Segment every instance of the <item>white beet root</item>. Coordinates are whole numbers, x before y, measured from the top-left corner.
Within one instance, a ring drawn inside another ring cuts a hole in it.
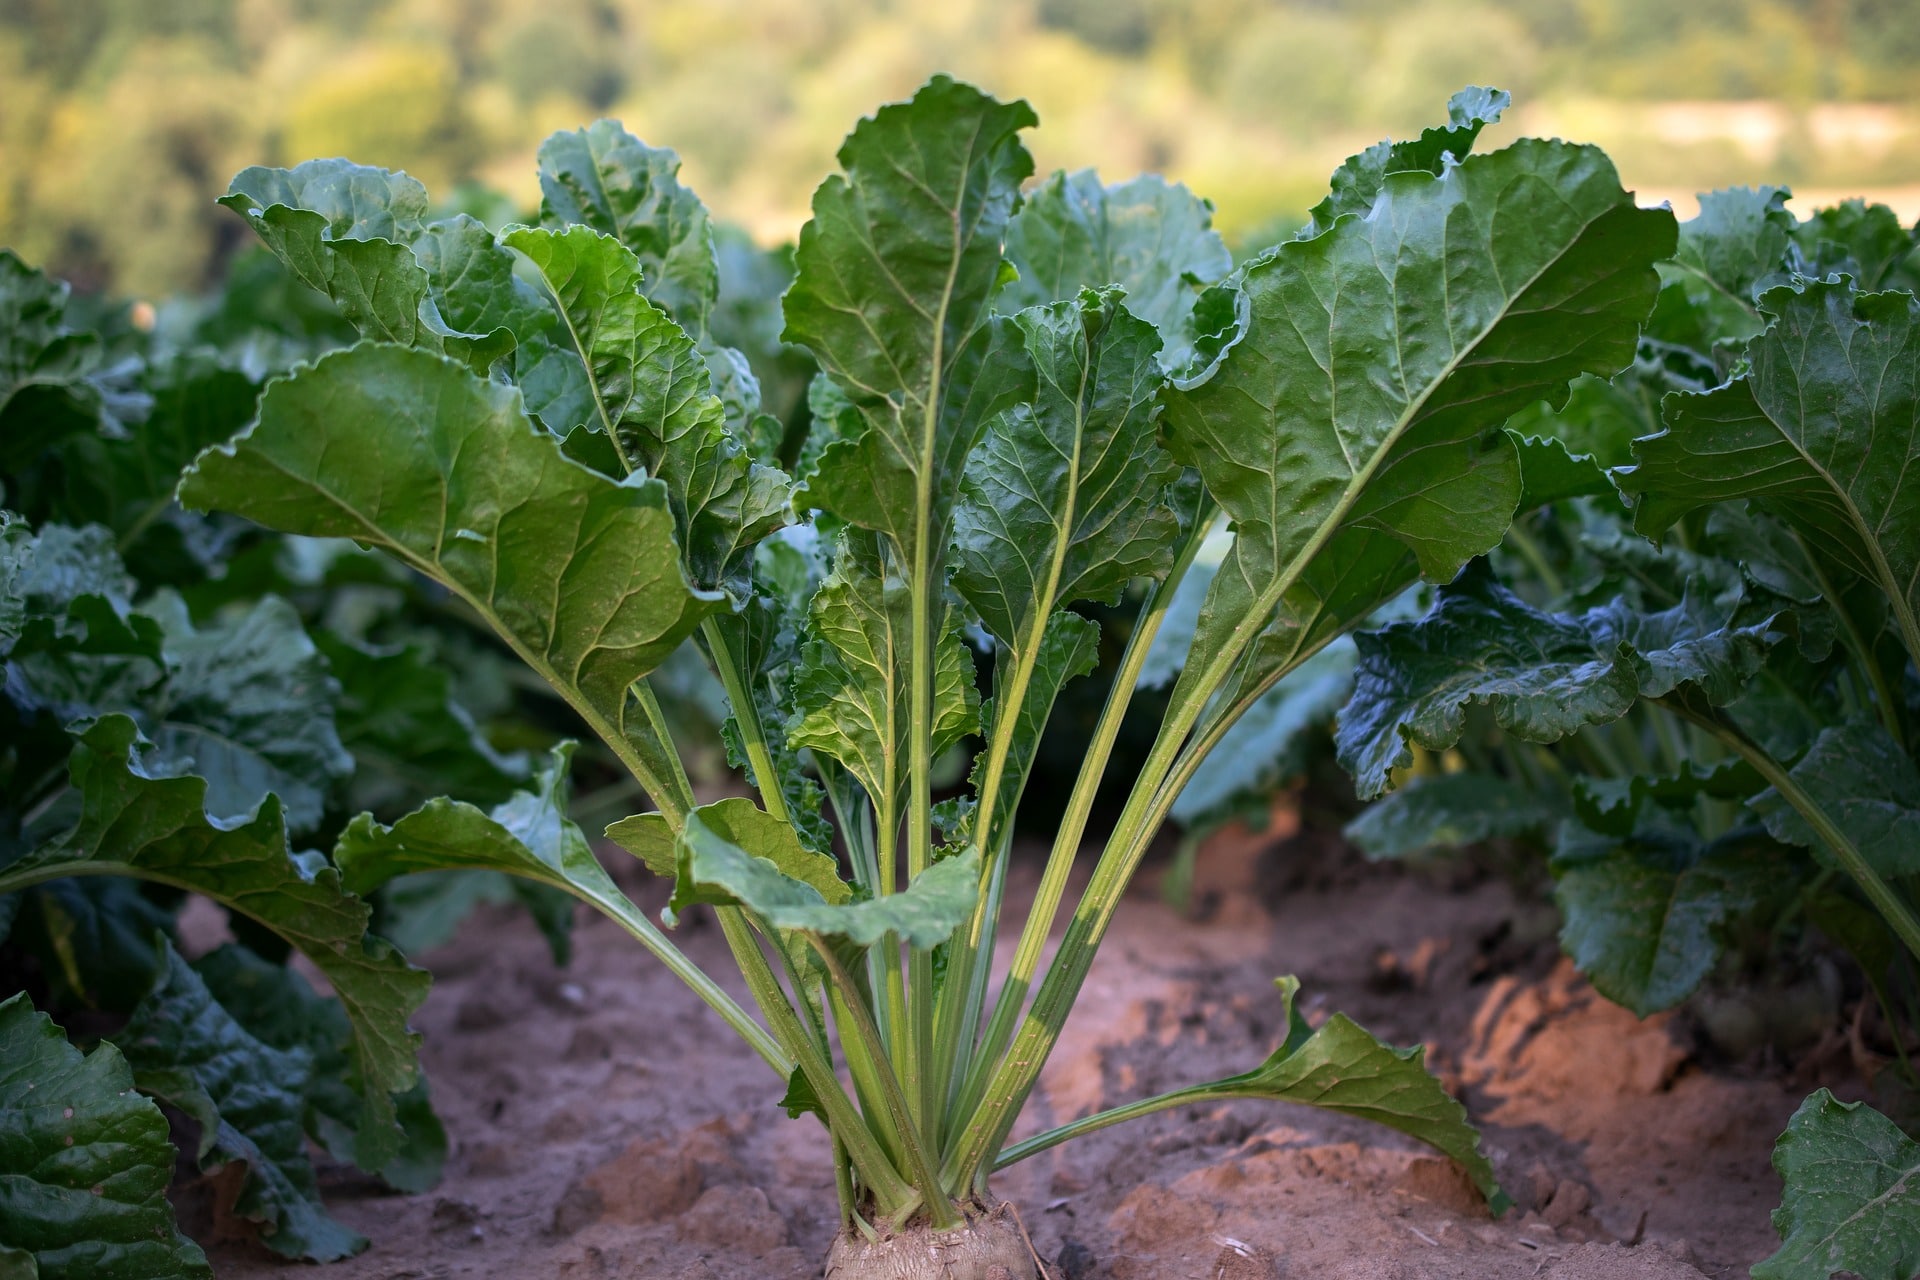
[[[993,1210],[972,1212],[963,1226],[940,1232],[923,1222],[873,1241],[844,1229],[830,1250],[825,1270],[826,1280],[1039,1280],[1032,1251],[1010,1208],[1004,1204]]]

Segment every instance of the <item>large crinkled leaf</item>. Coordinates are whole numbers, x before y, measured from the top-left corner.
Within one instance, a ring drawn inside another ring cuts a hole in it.
[[[852,891],[840,877],[836,860],[829,854],[804,846],[793,826],[770,815],[745,797],[730,797],[694,810],[710,833],[751,852],[755,857],[769,862],[782,874],[809,886],[830,906],[847,902]],[[677,873],[677,836],[662,814],[651,813],[628,817],[608,826],[605,836],[635,856],[655,874],[672,879]]]
[[[1795,269],[1801,274],[1819,279],[1836,272],[1853,276],[1859,288],[1870,291],[1895,289],[1913,292],[1920,287],[1920,232],[1903,224],[1892,208],[1855,198],[1817,211],[1793,227],[1792,238],[1796,254]]]
[[[1637,328],[1658,286],[1652,263],[1670,252],[1675,228],[1670,212],[1637,209],[1600,151],[1558,142],[1527,141],[1440,168],[1387,174],[1365,217],[1342,218],[1320,236],[1284,243],[1243,271],[1240,326],[1216,368],[1168,396],[1166,422],[1175,453],[1196,467],[1234,524],[1236,540],[1213,581],[1175,700],[1221,676],[1211,669],[1223,651],[1245,655],[1235,680],[1255,690],[1411,582],[1416,571],[1441,582],[1502,539],[1521,494],[1521,472],[1512,439],[1498,429],[1509,415],[1539,400],[1563,404],[1568,382],[1583,373],[1611,374],[1632,360]]]
[[[1322,234],[1342,215],[1367,213],[1383,187],[1388,174],[1411,171],[1439,174],[1448,161],[1466,158],[1484,126],[1497,122],[1512,102],[1507,91],[1471,85],[1448,99],[1448,124],[1424,130],[1418,140],[1383,141],[1348,159],[1331,175],[1329,195],[1311,210],[1309,224],[1298,233],[1302,239]]]
[[[1791,771],[1794,781],[1808,793],[1879,874],[1890,877],[1920,874],[1920,768],[1877,721],[1856,720],[1823,729]],[[1807,847],[1824,860],[1830,858],[1826,845],[1803,816],[1772,789],[1753,800],[1775,838]]]
[[[566,322],[565,333],[590,374],[596,412],[588,427],[605,433],[626,472],[643,470],[665,482],[673,501],[678,534],[692,580],[704,587],[728,586],[739,596],[747,591],[752,545],[788,520],[790,493],[785,474],[755,462],[729,430],[722,401],[715,395],[708,365],[685,330],[643,295],[640,260],[617,239],[581,225],[560,232],[524,226],[507,230],[503,241],[527,256],[551,290]]]
[[[830,902],[813,882],[792,877],[781,867],[800,847],[784,824],[737,823],[727,832],[706,821],[704,809],[691,813],[675,840],[676,875],[672,909],[677,912],[695,904],[744,906],[776,929],[804,931],[866,948],[892,935],[914,948],[929,949],[947,940],[971,915],[979,889],[980,855],[975,848],[933,864],[899,892],[884,897]],[[769,841],[752,848],[741,846],[742,839]],[[820,856],[808,853],[809,864]]]
[[[522,752],[503,753],[494,749],[454,695],[450,672],[420,645],[372,646],[324,631],[313,637],[340,689],[334,705],[334,721],[342,743],[355,761],[352,796],[359,807],[384,810],[396,804],[410,804],[442,790],[480,804],[501,801],[527,776],[526,760]]]
[[[358,1135],[363,1109],[363,1086],[353,1064],[354,1030],[344,1007],[336,997],[320,995],[294,967],[268,961],[238,944],[225,944],[195,961],[192,967],[217,1001],[251,1037],[278,1050],[305,1052],[311,1061],[305,1081],[303,1126],[337,1160],[361,1163]],[[448,1150],[447,1136],[429,1100],[425,1077],[394,1099],[403,1140],[382,1163],[361,1165],[399,1191],[427,1191],[438,1182]]]
[[[718,293],[719,275],[710,216],[697,196],[678,182],[680,159],[673,150],[648,147],[614,120],[602,119],[583,129],[553,133],[538,150],[542,225],[558,231],[578,224],[616,238],[639,260],[646,295],[694,332],[703,332]]]
[[[1193,312],[1202,287],[1217,282],[1232,269],[1232,256],[1213,228],[1211,203],[1156,175],[1142,175],[1121,184],[1103,185],[1095,171],[1056,172],[1027,196],[1008,227],[1005,254],[1020,276],[1000,294],[995,305],[1005,313],[1076,297],[1082,289],[1119,285],[1125,292],[1127,310],[1154,326],[1163,341],[1157,358],[1163,369],[1183,369],[1194,353]]]
[[[1497,1215],[1509,1205],[1463,1107],[1425,1067],[1425,1047],[1397,1048],[1385,1044],[1343,1014],[1336,1013],[1317,1029],[1310,1028],[1293,1005],[1300,985],[1295,977],[1276,979],[1283,1003],[1282,1018],[1289,1031],[1285,1042],[1255,1070],[1180,1092],[1198,1101],[1215,1098],[1250,1098],[1310,1105],[1373,1121],[1407,1134],[1459,1162]]]
[[[369,1241],[329,1217],[320,1201],[317,1177],[307,1153],[302,1121],[312,1059],[304,1049],[277,1049],[252,1037],[213,997],[202,980],[170,946],[163,945],[160,979],[117,1037],[141,1091],[190,1116],[200,1127],[197,1161],[205,1173],[239,1160],[247,1167],[232,1212],[259,1225],[262,1244],[283,1256],[327,1263],[362,1251]]]
[[[1035,372],[1034,396],[996,418],[968,460],[954,520],[955,586],[999,644],[1019,655],[1031,655],[1048,618],[1061,606],[1085,599],[1111,600],[1132,579],[1165,573],[1179,522],[1166,496],[1178,468],[1156,442],[1159,338],[1150,325],[1128,312],[1116,291],[1106,290],[1020,312],[1013,320]]]
[[[445,320],[427,271],[410,246],[424,227],[429,203],[424,187],[408,175],[334,159],[307,161],[289,170],[253,166],[239,173],[219,202],[240,215],[300,281],[329,297],[347,320],[365,337],[447,353],[482,373],[515,348],[514,334],[502,326],[483,332],[459,332]]]
[[[9,249],[0,248],[0,476],[9,476],[33,461],[43,450],[73,436],[120,427],[125,420],[139,418],[145,406],[144,396],[124,385],[127,370],[122,366],[103,367],[97,335],[69,328],[64,321],[69,287],[30,267]]]
[[[1746,916],[1768,896],[1768,884],[1792,883],[1779,848],[1755,833],[1737,833],[1705,846],[1690,832],[1648,827],[1626,837],[1603,836],[1571,822],[1564,825],[1552,863],[1556,879],[1554,897],[1562,912],[1561,946],[1600,994],[1642,1016],[1675,1006],[1691,994],[1720,960],[1726,927]]]
[[[1335,738],[1339,756],[1365,799],[1379,795],[1392,785],[1392,771],[1413,761],[1409,744],[1442,751],[1459,741],[1469,707],[1485,704],[1501,729],[1529,742],[1553,742],[1586,726],[1618,720],[1640,698],[1661,698],[1683,688],[1717,707],[1736,700],[1782,634],[1771,627],[1772,619],[1742,620],[1736,610],[1691,593],[1670,609],[1643,613],[1616,599],[1577,615],[1539,611],[1485,575],[1476,575],[1459,588],[1443,592],[1427,617],[1356,636],[1360,657],[1354,697],[1340,716]]]
[[[149,737],[181,767],[207,779],[208,817],[231,824],[250,814],[269,791],[280,798],[290,833],[300,836],[318,825],[331,790],[355,769],[337,734],[332,703],[339,689],[293,607],[277,597],[265,596],[244,611],[197,629],[178,597],[167,593],[145,605],[165,630],[169,675]]]
[[[182,480],[181,501],[200,510],[219,506],[286,532],[351,538],[380,547],[458,593],[494,626],[518,653],[616,741],[623,736],[629,685],[664,659],[722,599],[688,585],[673,538],[673,518],[664,485],[651,479],[616,482],[565,459],[556,440],[530,423],[514,389],[483,381],[450,362],[419,351],[362,344],[269,385],[256,423],[234,441],[203,454]]]
[[[167,1122],[157,1106],[135,1090],[132,1073],[120,1051],[106,1042],[85,1056],[21,993],[0,1004],[0,1269],[9,1275],[42,1280],[211,1280],[212,1272],[198,1246],[179,1233],[166,1193],[176,1158]]]
[[[1794,220],[1784,205],[1789,193],[1782,187],[1735,188],[1701,194],[1698,215],[1681,225],[1674,259],[1662,267],[1664,290],[1648,328],[1658,342],[1682,344],[1706,355],[1721,341],[1745,339],[1760,331],[1761,321],[1755,305],[1761,289],[1783,277],[1782,269]]]
[[[1532,788],[1493,774],[1464,771],[1421,775],[1368,805],[1344,830],[1345,837],[1372,859],[1408,858],[1430,850],[1458,848],[1496,838],[1529,835],[1551,826],[1562,816],[1559,808]]]
[[[1752,1267],[1753,1280],[1828,1280],[1836,1272],[1848,1272],[1867,1280],[1907,1280],[1920,1270],[1920,1147],[1889,1119],[1862,1103],[1843,1103],[1823,1087],[1810,1095],[1792,1117],[1774,1149],[1773,1165],[1785,1183],[1782,1205],[1773,1212],[1773,1226],[1783,1241],[1780,1250]]]
[[[1305,766],[1309,734],[1326,729],[1352,692],[1355,651],[1351,642],[1342,637],[1311,656],[1263,693],[1226,732],[1189,778],[1168,812],[1175,821],[1189,827],[1203,826],[1231,815],[1244,800],[1264,804],[1274,791]]]
[[[5,695],[22,713],[44,712],[60,721],[143,704],[165,678],[164,635],[157,621],[133,610],[130,599],[134,586],[116,552],[111,531],[99,525],[74,528],[48,524],[37,534],[11,513],[0,513],[0,657],[5,659]]]
[[[1666,430],[1635,444],[1636,465],[1619,473],[1622,490],[1636,497],[1635,528],[1657,537],[1688,512],[1705,505],[1744,499],[1800,531],[1810,552],[1836,577],[1869,581],[1886,596],[1909,656],[1920,661],[1920,303],[1907,294],[1859,294],[1845,281],[1772,288],[1760,301],[1771,322],[1747,347],[1748,373],[1707,394],[1671,397],[1665,405]]]
[[[937,562],[947,543],[947,517],[967,455],[989,418],[1024,389],[1017,359],[988,359],[1005,322],[991,316],[991,301],[1001,279],[1001,244],[1032,162],[1017,132],[1038,122],[1026,103],[1001,104],[968,86],[937,75],[907,103],[890,105],[858,124],[837,154],[842,170],[819,186],[795,254],[796,278],[784,299],[785,340],[807,347],[860,412],[861,435],[828,446],[802,488],[803,505],[822,508],[856,525],[890,534],[909,561]]]
[[[857,778],[882,814],[898,815],[907,790],[911,716],[911,594],[906,580],[891,563],[886,545],[870,535],[851,531],[841,539],[833,570],[814,595],[808,614],[809,635],[791,685],[792,719],[788,726],[788,744],[836,760]],[[978,728],[978,699],[972,661],[954,626],[939,629],[934,658],[932,716],[926,727],[934,756]]]
[[[424,998],[430,979],[425,972],[409,967],[389,945],[366,934],[369,908],[341,886],[341,876],[319,854],[290,852],[279,800],[267,795],[250,820],[218,826],[206,818],[206,782],[197,776],[172,773],[125,715],[108,715],[76,731],[68,768],[80,800],[80,818],[73,830],[8,865],[0,875],[0,889],[69,874],[119,874],[154,880],[191,890],[258,921],[308,957],[341,998],[354,1027],[354,1062],[365,1087],[360,1131],[365,1162],[377,1166],[399,1141],[392,1096],[414,1084],[417,1039],[406,1020]]]

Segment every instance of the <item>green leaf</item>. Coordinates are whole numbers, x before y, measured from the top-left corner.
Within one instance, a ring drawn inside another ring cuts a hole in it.
[[[1662,342],[1684,344],[1705,355],[1722,341],[1745,339],[1760,331],[1761,321],[1755,304],[1764,285],[1779,280],[1794,221],[1784,204],[1790,192],[1783,188],[1763,186],[1756,189],[1736,188],[1702,194],[1698,216],[1682,224],[1672,265],[1662,268],[1665,285],[1649,329]]]
[[[106,877],[74,877],[51,881],[24,892],[22,918],[15,923],[14,942],[40,958],[56,997],[79,1001],[89,1007],[123,1013],[132,1009],[152,986],[157,973],[154,940],[156,931],[174,936],[175,911],[148,897],[137,881]]]
[[[1643,1017],[1674,1006],[1691,994],[1719,961],[1728,923],[1744,918],[1769,897],[1769,885],[1792,884],[1777,846],[1750,833],[1737,833],[1705,846],[1691,833],[1648,827],[1624,838],[1603,835],[1566,823],[1551,864],[1556,876],[1555,899],[1564,916],[1560,937],[1565,952],[1602,995]]]
[[[1860,295],[1845,281],[1772,289],[1761,298],[1761,308],[1775,319],[1746,349],[1751,371],[1708,394],[1675,396],[1665,403],[1666,430],[1635,444],[1636,465],[1618,473],[1623,492],[1636,496],[1635,527],[1648,536],[1659,536],[1686,513],[1706,505],[1744,499],[1799,531],[1809,552],[1836,578],[1871,582],[1886,596],[1910,658],[1920,662],[1920,466],[1912,465],[1920,447],[1920,302],[1905,294]]]
[[[1501,90],[1470,85],[1448,99],[1448,125],[1426,129],[1416,141],[1383,141],[1346,160],[1330,178],[1331,193],[1310,211],[1310,222],[1299,234],[1302,239],[1325,233],[1341,215],[1367,213],[1392,173],[1414,171],[1440,175],[1449,158],[1456,161],[1466,158],[1483,127],[1497,121],[1511,104],[1511,94]]]
[[[1217,282],[1232,269],[1232,258],[1219,234],[1212,229],[1212,203],[1156,175],[1142,175],[1124,183],[1103,186],[1093,169],[1056,173],[1028,194],[1007,228],[1005,254],[1019,274],[995,302],[1003,313],[1077,297],[1082,289],[1119,285],[1125,292],[1128,311],[1151,324],[1162,338],[1158,362],[1169,371],[1184,368],[1194,353],[1194,308],[1202,287]]]
[[[250,1036],[278,1050],[306,1052],[310,1059],[304,1102],[304,1127],[338,1160],[354,1162],[400,1191],[422,1192],[437,1184],[448,1152],[447,1136],[431,1106],[424,1075],[409,1089],[394,1098],[401,1134],[398,1148],[369,1161],[360,1141],[364,1086],[353,1060],[354,1028],[339,999],[320,995],[294,967],[269,962],[238,944],[225,944],[195,961],[193,967],[214,998]]]
[[[780,873],[811,887],[829,905],[840,905],[848,900],[852,890],[840,877],[837,862],[831,855],[804,846],[793,826],[770,815],[745,797],[729,797],[694,810],[711,833],[771,863]],[[628,817],[608,826],[605,836],[641,860],[655,874],[670,878],[677,874],[676,834],[662,814],[651,813]]]
[[[991,823],[993,830],[986,833],[982,847],[991,850],[1000,848],[1029,777],[1048,718],[1062,688],[1069,680],[1092,673],[1099,663],[1100,626],[1069,610],[1060,610],[1047,625],[1024,695],[1018,707],[1018,723],[1012,728]],[[998,694],[981,705],[982,731],[990,737],[996,734],[1001,698]],[[984,781],[987,752],[976,753],[970,780],[977,794]],[[1007,689],[1009,661],[997,655],[994,688]],[[948,827],[949,838],[956,840],[970,834],[971,808],[966,821],[957,821]]]
[[[673,150],[648,147],[613,120],[602,119],[583,129],[553,133],[538,150],[542,225],[557,231],[579,224],[617,239],[637,258],[646,281],[645,294],[693,332],[703,332],[718,293],[719,277],[710,217],[698,197],[678,182],[680,160]]]
[[[85,1057],[67,1042],[63,1032],[20,995],[0,1003],[0,1206],[0,1269],[40,1280],[211,1280],[212,1272],[199,1248],[178,1232],[166,1191],[176,1161],[167,1122],[155,1104],[135,1091],[132,1073],[120,1051],[105,1042]]]
[[[1752,1268],[1754,1280],[1828,1280],[1835,1272],[1848,1271],[1866,1280],[1908,1280],[1920,1267],[1920,1147],[1891,1121],[1863,1103],[1842,1103],[1822,1087],[1804,1101],[1775,1145],[1773,1164],[1786,1184],[1782,1204],[1773,1214],[1773,1226],[1783,1241],[1782,1248]]]
[[[354,759],[339,742],[332,705],[338,688],[293,606],[274,596],[263,597],[244,612],[196,629],[179,597],[166,593],[145,605],[165,630],[169,675],[150,734],[159,750],[207,780],[208,817],[229,824],[251,814],[268,791],[280,797],[290,834],[301,835],[317,826],[332,788],[354,771]]]
[[[66,874],[123,874],[189,889],[256,920],[308,957],[344,1002],[353,1025],[355,1068],[366,1083],[361,1129],[369,1161],[398,1142],[391,1095],[414,1084],[417,1037],[407,1027],[407,1018],[425,997],[429,976],[406,965],[390,946],[365,934],[369,910],[341,885],[341,876],[318,855],[290,852],[279,800],[270,794],[248,821],[217,827],[206,818],[206,781],[171,773],[125,715],[108,715],[76,731],[69,769],[82,811],[74,830],[15,861],[0,872],[0,889]]]
[[[641,293],[641,263],[618,239],[576,225],[561,233],[526,226],[508,229],[503,241],[526,255],[552,291],[565,318],[567,334],[589,372],[594,390],[595,418],[587,425],[608,435],[625,472],[643,470],[665,482],[673,501],[678,535],[692,581],[705,587],[727,585],[738,597],[747,593],[752,545],[788,520],[790,489],[783,472],[755,463],[727,428],[725,408],[714,392],[707,364],[685,331]]]
[[[1643,773],[1620,777],[1579,776],[1573,781],[1572,796],[1575,815],[1584,826],[1597,833],[1625,837],[1636,831],[1660,807],[1684,813],[1701,795],[1721,800],[1745,801],[1765,787],[1758,772],[1744,760],[1730,757],[1707,765],[1688,760],[1677,774],[1663,775]]]
[[[1792,238],[1798,260],[1794,268],[1802,275],[1821,279],[1836,271],[1853,276],[1858,287],[1871,291],[1898,289],[1913,293],[1920,284],[1920,236],[1903,224],[1893,210],[1882,204],[1869,205],[1857,198],[1819,210],[1793,227]]]
[[[688,586],[673,539],[673,519],[663,484],[635,478],[617,483],[565,459],[555,438],[533,427],[514,389],[484,382],[452,363],[419,351],[364,345],[334,354],[267,388],[257,422],[232,443],[204,453],[182,479],[181,501],[200,510],[218,506],[287,532],[351,538],[380,547],[459,594],[613,743],[624,740],[629,685],[661,662],[721,599]]]
[[[191,1116],[201,1128],[197,1160],[203,1173],[240,1160],[247,1170],[233,1210],[238,1217],[260,1224],[262,1244],[282,1256],[326,1263],[366,1249],[368,1241],[330,1218],[321,1204],[315,1172],[307,1155],[302,1120],[312,1058],[303,1050],[274,1049],[251,1036],[213,997],[200,977],[171,949],[162,942],[161,977],[118,1037],[140,1090]]]
[[[1564,404],[1568,382],[1583,373],[1612,374],[1632,359],[1637,326],[1656,292],[1652,263],[1670,252],[1674,225],[1669,212],[1636,208],[1600,151],[1557,142],[1526,141],[1431,172],[1388,173],[1368,217],[1340,219],[1322,235],[1282,244],[1246,268],[1241,280],[1243,321],[1216,369],[1167,395],[1167,428],[1175,454],[1195,466],[1235,527],[1235,542],[1213,580],[1175,701],[1194,699],[1225,673],[1211,670],[1223,649],[1243,654],[1234,688],[1256,691],[1421,575],[1442,582],[1502,538],[1521,494],[1522,476],[1512,439],[1498,429],[1509,415],[1539,400]]]
[[[796,277],[785,298],[785,340],[807,347],[861,414],[861,435],[827,446],[795,504],[822,508],[857,526],[888,533],[909,562],[939,558],[947,544],[947,517],[966,457],[988,419],[1023,390],[1017,360],[987,358],[1006,322],[991,316],[991,299],[1001,279],[1001,245],[1032,161],[1016,134],[1038,121],[1026,103],[1001,104],[967,86],[937,75],[907,103],[888,106],[858,125],[837,154],[842,170],[819,186],[796,252]]]
[[[1772,619],[1742,622],[1732,609],[1690,593],[1672,609],[1640,613],[1618,599],[1576,615],[1538,611],[1485,575],[1476,575],[1460,588],[1443,591],[1426,617],[1357,636],[1360,658],[1354,697],[1340,717],[1335,737],[1338,754],[1365,799],[1390,789],[1392,771],[1413,762],[1409,743],[1435,752],[1453,746],[1462,735],[1469,706],[1486,705],[1500,728],[1528,742],[1553,742],[1586,726],[1618,720],[1639,698],[1659,698],[1685,689],[1720,707],[1738,698],[1782,633],[1772,629]]]
[[[114,371],[101,369],[97,335],[69,329],[64,320],[69,287],[24,264],[11,250],[0,248],[0,475],[9,477],[32,462],[43,450],[73,436],[94,432],[104,425],[118,427],[123,417],[137,417],[143,406],[137,398],[128,400],[115,385]]]
[[[1432,849],[1453,849],[1497,838],[1508,838],[1537,833],[1558,821],[1561,811],[1531,788],[1492,774],[1465,771],[1420,775],[1372,803],[1345,827],[1344,836],[1372,859],[1410,858]]]
[[[1159,337],[1122,305],[1117,291],[1107,290],[1020,312],[1013,320],[1036,372],[1035,396],[995,419],[968,462],[955,517],[955,585],[999,644],[1019,656],[1032,654],[1046,622],[1060,606],[1091,598],[1111,602],[1132,578],[1164,575],[1179,523],[1166,494],[1179,469],[1156,442]]]
[[[1203,1098],[1255,1098],[1315,1106],[1386,1125],[1438,1150],[1463,1166],[1497,1215],[1509,1206],[1464,1109],[1426,1069],[1424,1045],[1398,1049],[1385,1044],[1339,1012],[1307,1036],[1292,1010],[1299,980],[1288,976],[1275,981],[1281,993],[1286,1024],[1293,1030],[1286,1042],[1253,1071],[1181,1092]]]
[[[856,777],[883,815],[898,815],[907,791],[911,693],[910,678],[911,591],[883,545],[871,536],[850,531],[842,538],[833,570],[814,595],[808,615],[809,635],[791,689],[794,716],[788,727],[788,743],[838,761]],[[978,727],[978,698],[971,659],[951,622],[941,630],[935,653],[930,755],[936,756]]]
[[[36,534],[11,513],[0,513],[0,656],[5,658],[5,695],[23,713],[45,711],[59,721],[143,704],[166,677],[163,630],[152,618],[133,612],[129,599],[134,586],[115,550],[111,533],[99,525],[76,529],[50,524]]]
[[[454,698],[450,673],[423,645],[369,646],[323,630],[314,639],[340,689],[333,712],[341,742],[356,762],[353,798],[362,807],[379,808],[418,800],[442,791],[482,804],[502,800],[527,776],[526,761],[519,752],[504,756],[490,745],[465,708]]]
[[[424,186],[406,174],[330,159],[306,161],[290,170],[253,166],[238,174],[219,203],[239,214],[300,281],[329,297],[363,337],[448,354],[482,373],[515,349],[512,331],[460,332],[444,319],[428,273],[410,246],[424,228],[429,204]]]
[[[869,948],[892,934],[911,947],[929,949],[945,941],[970,917],[979,891],[980,857],[975,848],[933,864],[902,891],[885,897],[833,903],[812,883],[787,875],[780,862],[801,849],[788,827],[783,834],[771,830],[786,824],[739,824],[725,833],[705,821],[705,809],[692,812],[675,840],[676,880],[671,909],[677,913],[694,904],[745,906],[776,929],[807,932]],[[750,851],[735,839],[763,841]],[[810,867],[818,855],[803,852]]]
[[[1856,720],[1824,728],[1791,772],[1794,781],[1814,799],[1878,873],[1891,877],[1920,873],[1920,768],[1877,721]],[[1833,865],[1826,844],[1799,813],[1771,788],[1753,801],[1753,807],[1762,814],[1770,832],[1780,840],[1809,848],[1824,864]]]

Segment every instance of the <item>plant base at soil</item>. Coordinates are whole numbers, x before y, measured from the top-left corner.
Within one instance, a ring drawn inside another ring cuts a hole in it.
[[[940,1232],[923,1223],[873,1241],[844,1229],[830,1249],[825,1271],[826,1280],[1038,1280],[1032,1251],[1009,1206],[1003,1204],[990,1212],[983,1210],[970,1214],[965,1226]]]

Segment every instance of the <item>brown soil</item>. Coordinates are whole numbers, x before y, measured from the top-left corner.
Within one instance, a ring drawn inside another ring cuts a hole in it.
[[[1668,1280],[1737,1276],[1773,1249],[1771,1145],[1808,1085],[1700,1066],[1673,1020],[1640,1021],[1598,998],[1554,956],[1551,915],[1495,880],[1449,885],[1431,875],[1364,867],[1306,841],[1240,834],[1218,837],[1202,856],[1199,921],[1179,918],[1142,887],[1123,910],[1021,1130],[1256,1064],[1279,1031],[1272,977],[1298,973],[1309,1016],[1338,1007],[1390,1042],[1428,1041],[1431,1061],[1468,1104],[1517,1209],[1494,1222],[1452,1166],[1380,1127],[1314,1110],[1245,1103],[1163,1114],[1067,1144],[1000,1175],[994,1189],[1013,1203],[1056,1280]],[[556,972],[527,920],[504,912],[470,920],[459,940],[426,959],[438,979],[420,1018],[426,1064],[454,1149],[437,1192],[398,1197],[337,1166],[323,1171],[331,1210],[374,1242],[364,1255],[326,1270],[327,1280],[602,1280],[815,1280],[836,1228],[826,1134],[814,1120],[789,1121],[775,1105],[783,1086],[724,1026],[611,923],[582,919],[572,969]],[[257,1243],[228,1240],[210,1250],[220,1277],[265,1279],[285,1272]],[[679,940],[715,974],[731,971],[717,929],[689,919]],[[1013,875],[1030,892],[1031,863]]]

